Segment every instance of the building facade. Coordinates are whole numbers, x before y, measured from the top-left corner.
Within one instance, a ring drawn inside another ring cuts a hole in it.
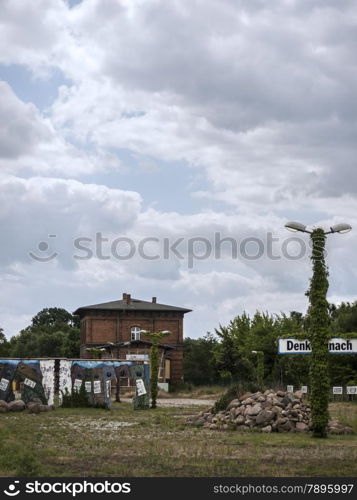
[[[81,336],[81,358],[89,359],[93,357],[93,349],[102,349],[102,358],[113,358],[133,361],[138,360],[144,361],[149,360],[149,354],[151,345],[150,338],[143,334],[143,330],[152,332],[169,331],[169,335],[160,340],[159,346],[160,360],[159,381],[177,384],[183,380],[183,319],[185,314],[192,310],[158,303],[155,296],[150,302],[132,298],[130,294],[124,293],[121,300],[87,306],[79,307],[73,314],[80,316]]]

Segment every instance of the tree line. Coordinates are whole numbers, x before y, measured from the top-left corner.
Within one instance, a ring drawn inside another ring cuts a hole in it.
[[[237,382],[256,382],[258,377],[258,356],[253,351],[263,352],[263,377],[264,385],[283,385],[290,384],[295,386],[308,385],[309,370],[308,363],[308,355],[278,355],[278,337],[285,336],[308,338],[309,316],[294,311],[289,314],[270,314],[266,312],[257,312],[251,316],[244,312],[234,318],[225,326],[219,325],[214,331],[199,338],[184,338],[184,377],[186,382],[196,385],[219,384],[227,385]],[[79,358],[80,338],[79,318],[64,309],[54,307],[43,309],[32,318],[30,325],[8,341],[0,327],[0,357],[32,358],[41,357],[62,357]],[[357,330],[357,302],[329,306],[329,328],[332,336],[348,335],[355,338]],[[331,384],[336,385],[357,384],[357,354],[329,354],[329,371]]]
[[[271,314],[257,311],[252,317],[245,312],[231,320],[227,326],[220,325],[214,331],[198,339],[186,338],[184,342],[185,346],[184,369],[185,381],[196,385],[217,384],[230,384],[238,382],[248,382],[256,383],[259,378],[259,367],[258,356],[262,352],[263,364],[262,374],[264,385],[293,385],[297,387],[308,384],[309,376],[308,355],[278,355],[278,339],[283,336],[302,338],[308,338],[309,324],[309,316],[294,311],[289,314]],[[329,306],[329,332],[332,337],[345,336],[356,337],[357,327],[357,302]],[[329,354],[329,366],[330,384],[335,385],[357,385],[357,354]]]
[[[53,308],[46,308],[42,310],[33,317],[29,326],[22,330],[16,335],[7,340],[2,329],[0,327],[0,356],[4,357],[25,358],[48,357],[60,357],[79,358],[80,338],[79,318],[73,315],[64,309],[55,307]]]

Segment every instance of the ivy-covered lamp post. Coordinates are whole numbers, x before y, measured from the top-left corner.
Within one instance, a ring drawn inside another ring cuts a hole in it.
[[[257,355],[257,381],[260,391],[263,387],[264,373],[264,355],[263,351],[259,351],[253,350],[252,353]]]
[[[321,228],[316,228],[311,231],[307,230],[305,225],[298,222],[289,222],[284,226],[288,229],[295,232],[298,231],[310,234],[312,246],[312,252],[311,256],[313,272],[308,293],[309,301],[309,338],[311,346],[311,354],[309,359],[310,385],[310,400],[312,416],[312,428],[314,437],[326,437],[329,416],[328,412],[329,392],[330,385],[328,371],[328,357],[329,323],[327,295],[328,287],[328,272],[325,260],[325,249],[326,235],[334,233],[345,233],[351,231],[351,226],[347,224],[338,224],[330,228],[330,231],[325,231]]]
[[[150,351],[150,371],[151,401],[151,408],[154,409],[156,408],[156,403],[158,391],[158,383],[159,361],[159,351],[158,347],[159,343],[159,340],[169,335],[171,332],[167,330],[162,331],[158,332],[154,332],[143,330],[140,331],[151,339],[152,345]]]

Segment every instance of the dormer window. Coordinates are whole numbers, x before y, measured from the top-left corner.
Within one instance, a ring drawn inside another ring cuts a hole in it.
[[[138,340],[140,340],[141,327],[137,326],[133,326],[132,328],[131,326],[131,341]]]

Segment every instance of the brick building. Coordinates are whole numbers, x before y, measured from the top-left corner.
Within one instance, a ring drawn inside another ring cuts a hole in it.
[[[153,297],[151,302],[131,298],[130,294],[124,293],[121,300],[80,307],[73,314],[80,316],[81,334],[81,358],[92,358],[92,354],[87,350],[94,347],[103,349],[103,358],[113,358],[127,360],[148,360],[151,344],[150,339],[140,331],[145,330],[153,332],[168,330],[171,334],[160,340],[160,362],[159,381],[175,384],[183,380],[183,322],[184,314],[190,312],[190,309],[156,303],[156,297]]]

